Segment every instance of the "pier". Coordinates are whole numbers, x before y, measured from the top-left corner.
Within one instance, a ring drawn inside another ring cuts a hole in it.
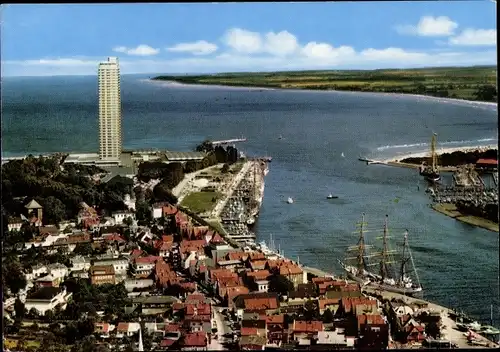
[[[211,143],[213,146],[222,145],[227,145],[241,142],[245,142],[248,140],[245,138],[234,138],[236,139],[220,140],[216,141],[212,141]]]

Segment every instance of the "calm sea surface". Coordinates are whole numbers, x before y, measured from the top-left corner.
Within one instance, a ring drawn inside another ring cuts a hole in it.
[[[384,157],[426,149],[432,132],[438,132],[440,145],[444,147],[497,143],[497,107],[447,102],[424,98],[356,93],[293,91],[191,86],[146,81],[148,77],[131,75],[122,77],[122,97],[124,144],[126,148],[155,148],[177,150],[192,150],[196,144],[207,138],[221,139],[245,136],[249,141],[239,146],[249,155],[269,155],[273,157],[266,183],[265,197],[257,227],[258,239],[268,240],[270,233],[289,257],[300,258],[301,263],[341,274],[337,259],[342,258],[346,247],[357,243],[356,224],[365,211],[368,229],[382,230],[384,214],[389,214],[389,222],[395,248],[401,242],[404,229],[408,229],[415,262],[427,299],[449,306],[460,307],[470,314],[485,321],[490,319],[490,305],[498,306],[498,234],[469,226],[432,211],[423,182],[414,170],[368,165],[357,160],[359,156]],[[97,77],[52,77],[48,78],[5,78],[2,85],[2,156],[8,156],[62,151],[77,152],[96,152],[98,148],[97,105]],[[330,193],[340,196],[338,200],[328,201],[325,196]],[[367,233],[368,241],[374,242],[377,232]],[[293,197],[295,203],[291,205],[285,203],[286,197]],[[498,308],[493,317],[498,322]]]

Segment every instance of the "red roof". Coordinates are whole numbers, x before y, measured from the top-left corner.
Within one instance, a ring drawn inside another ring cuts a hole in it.
[[[323,331],[323,323],[320,321],[299,321],[295,320],[293,323],[293,331],[296,332],[304,332],[308,333],[313,332]]]
[[[266,320],[267,324],[283,324],[284,322],[284,315],[282,314],[278,314],[280,315],[272,315],[266,316]]]
[[[385,325],[385,322],[382,316],[378,314],[375,314],[371,315],[360,315],[357,317],[358,321],[358,326],[365,325]]]
[[[153,264],[157,262],[162,257],[154,256],[148,256],[146,257],[140,257],[135,259],[135,263],[139,263],[146,264],[148,263]]]
[[[117,327],[117,331],[120,332],[128,332],[129,324],[129,323],[120,322]]]
[[[161,347],[169,347],[174,344],[175,340],[166,338],[167,339],[163,339],[160,344]]]
[[[223,244],[225,243],[221,236],[217,233],[215,233],[215,235],[213,237],[210,242],[214,244]]]
[[[478,159],[476,163],[477,164],[481,164],[494,165],[498,165],[498,161],[494,159]]]
[[[178,324],[169,324],[165,325],[165,332],[175,332],[179,331],[180,327],[180,325]]]
[[[183,345],[187,347],[206,347],[207,345],[207,338],[206,333],[202,332],[197,332],[193,333],[189,333],[185,335]]]
[[[135,259],[135,258],[140,257],[143,253],[144,255],[144,251],[140,249],[134,249],[131,253],[131,257]]]
[[[211,313],[211,308],[210,304],[205,304],[201,303],[203,304],[195,304],[197,305],[192,304],[188,304],[186,307],[186,315],[196,315],[194,314],[201,315],[210,315]]]
[[[105,333],[109,332],[110,324],[108,323],[95,323],[95,328],[98,332],[102,332]]]
[[[118,234],[106,234],[108,235],[104,235],[103,237],[105,241],[109,241],[126,242],[126,240]]]
[[[241,330],[241,336],[251,336],[256,335],[258,334],[258,330],[257,328],[247,327],[242,327]]]

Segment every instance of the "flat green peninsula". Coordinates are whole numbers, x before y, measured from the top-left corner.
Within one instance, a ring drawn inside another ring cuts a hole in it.
[[[497,75],[497,66],[476,66],[472,67],[450,67],[407,69],[351,70],[308,71],[225,73],[208,75],[156,76],[152,80],[172,81],[185,84],[220,85],[231,86],[289,89],[328,90],[369,92],[413,94],[478,101],[497,102],[496,73]]]

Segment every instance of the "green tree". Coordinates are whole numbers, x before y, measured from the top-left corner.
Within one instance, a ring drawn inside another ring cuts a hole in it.
[[[479,89],[475,92],[475,96],[477,100],[484,101],[492,102],[493,101],[497,101],[497,89],[495,86],[491,85],[486,85],[479,87]]]
[[[75,247],[73,253],[78,255],[87,256],[92,255],[93,251],[92,246],[90,243],[78,243]]]
[[[132,217],[128,216],[130,217],[125,218],[123,221],[124,224],[128,226],[131,226],[133,224],[133,220]]]
[[[228,173],[229,171],[229,166],[226,162],[221,169],[221,173]]]
[[[17,256],[8,256],[5,261],[2,270],[4,277],[5,286],[10,289],[13,294],[17,294],[20,290],[26,288],[27,281],[22,269],[22,267]]]
[[[334,319],[334,316],[331,310],[330,309],[326,309],[323,314],[323,322],[329,324],[327,323],[332,323]]]
[[[57,224],[66,218],[66,207],[62,201],[57,198],[53,196],[50,196],[43,201],[42,202],[44,213],[43,220],[45,224]]]
[[[18,298],[17,297],[14,304],[14,308],[16,319],[18,319],[21,321],[23,320],[26,312],[25,306],[23,302]]]
[[[282,295],[286,295],[289,292],[294,290],[294,286],[292,282],[282,275],[275,275],[271,277],[269,284],[269,292],[274,292],[278,293]]]
[[[136,205],[136,215],[137,219],[139,222],[143,222],[150,221],[152,217],[150,207],[148,203],[143,201],[144,202],[137,202]]]

